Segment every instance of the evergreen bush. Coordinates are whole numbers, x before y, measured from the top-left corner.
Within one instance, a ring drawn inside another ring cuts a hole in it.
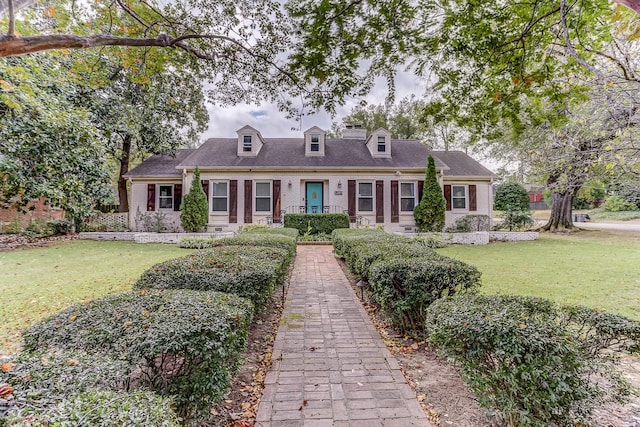
[[[239,366],[241,354],[245,348],[253,307],[250,301],[232,294],[216,292],[202,292],[186,290],[170,291],[144,290],[115,295],[72,306],[26,329],[23,335],[25,350],[30,352],[65,351],[80,351],[97,355],[108,354],[115,359],[127,362],[127,378],[136,386],[145,387],[159,394],[171,396],[182,413],[205,408],[212,403],[221,399],[229,389],[231,376]]]
[[[427,166],[422,198],[419,203],[414,209],[414,218],[417,226],[420,231],[429,231],[438,232],[442,231],[445,225],[445,218],[446,202],[444,198],[442,190],[438,182],[436,172],[435,162],[432,156],[429,156]]]
[[[204,192],[200,178],[200,173],[197,166],[195,169],[191,187],[188,194],[184,196],[183,201],[180,207],[180,217],[182,228],[187,232],[201,232],[206,231],[208,220],[208,203],[207,196]]]
[[[638,206],[634,203],[629,201],[618,195],[613,195],[608,197],[605,201],[603,205],[605,211],[609,212],[632,211],[638,211]]]
[[[499,185],[496,190],[494,201],[494,210],[503,211],[513,210],[526,211],[530,211],[530,199],[527,191],[521,184],[514,182],[506,182]]]
[[[285,214],[284,219],[284,226],[287,228],[297,229],[300,235],[304,235],[305,233],[316,234],[330,234],[337,229],[348,229],[350,226],[348,214],[322,214]]]
[[[474,292],[480,285],[480,273],[477,268],[461,261],[438,255],[430,257],[392,257],[393,252],[388,252],[390,258],[380,259],[372,264],[369,270],[369,283],[368,294],[371,298],[391,319],[395,327],[405,333],[418,334],[422,333],[425,320],[426,310],[430,305],[440,298],[466,292]]]
[[[277,284],[283,282],[288,266],[287,261],[290,257],[286,249],[252,246],[221,246],[200,251],[186,256],[156,264],[145,271],[140,278],[134,285],[134,289],[188,289],[200,291],[215,291],[231,293],[250,299],[255,305],[256,310],[263,308],[272,294]]]
[[[591,425],[590,417],[594,407],[610,401],[622,401],[629,393],[628,385],[614,366],[616,351],[637,352],[640,335],[640,324],[618,315],[603,313],[583,307],[562,307],[546,299],[505,295],[461,295],[439,300],[427,308],[425,326],[429,340],[445,355],[459,364],[462,377],[483,406],[497,412],[506,424],[521,426],[564,426]]]

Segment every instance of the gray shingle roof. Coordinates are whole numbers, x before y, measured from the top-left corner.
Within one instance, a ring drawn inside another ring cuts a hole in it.
[[[321,168],[350,168],[355,169],[380,168],[398,169],[407,168],[425,168],[428,149],[417,141],[405,140],[392,140],[392,158],[373,158],[367,148],[364,140],[327,139],[325,143],[325,157],[306,157],[304,140],[300,138],[265,138],[264,143],[257,157],[243,157],[237,156],[237,138],[213,138],[208,140],[194,153],[182,162],[180,166],[193,167],[197,165],[202,169],[220,167],[243,168],[283,168],[298,169]],[[446,168],[445,164],[436,160],[436,165],[441,168]]]
[[[167,155],[154,155],[144,161],[124,175],[126,178],[131,177],[152,177],[181,176],[182,171],[176,168],[176,166],[190,155],[194,153],[197,149],[178,149],[176,153],[175,157]]]
[[[175,157],[153,155],[128,173],[126,177],[142,177],[179,176],[182,168],[191,169],[198,165],[201,170],[209,170],[218,168],[241,169],[345,169],[361,170],[370,169],[388,169],[392,170],[425,169],[427,156],[432,153],[438,169],[444,169],[445,176],[495,178],[493,173],[463,152],[459,151],[430,151],[416,140],[395,140],[391,141],[392,151],[392,158],[376,158],[372,157],[363,140],[349,139],[329,139],[325,141],[325,157],[305,157],[305,146],[303,138],[265,138],[264,143],[257,157],[242,157],[237,155],[237,138],[213,138],[208,140],[197,149],[178,150]]]
[[[431,153],[433,157],[438,159],[448,166],[449,168],[443,175],[451,177],[475,177],[498,178],[495,174],[462,151],[432,151]]]

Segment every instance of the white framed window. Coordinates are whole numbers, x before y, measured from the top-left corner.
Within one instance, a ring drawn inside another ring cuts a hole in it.
[[[244,135],[243,138],[243,152],[251,152],[252,150],[252,136],[250,135]]]
[[[416,205],[416,186],[415,182],[400,182],[400,211],[405,212],[413,212]]]
[[[173,185],[159,185],[158,198],[158,203],[159,209],[173,209],[173,194],[174,189]]]
[[[358,211],[363,212],[373,212],[373,182],[358,182]]]
[[[228,182],[224,181],[212,181],[210,186],[211,190],[211,194],[212,200],[211,204],[213,212],[228,212]]]
[[[270,212],[272,207],[271,198],[271,182],[255,182],[255,212]]]
[[[466,209],[466,185],[452,185],[451,200],[453,210],[454,209]]]
[[[311,136],[310,147],[310,151],[313,152],[319,152],[320,150],[320,143],[319,138],[320,140],[320,135],[316,134],[312,134]]]
[[[384,136],[378,136],[377,149],[378,152],[382,153],[386,152],[386,137]]]

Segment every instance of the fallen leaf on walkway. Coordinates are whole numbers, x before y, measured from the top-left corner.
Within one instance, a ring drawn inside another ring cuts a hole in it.
[[[303,402],[299,409],[299,411],[302,411],[304,407],[308,405],[308,400],[303,400]]]

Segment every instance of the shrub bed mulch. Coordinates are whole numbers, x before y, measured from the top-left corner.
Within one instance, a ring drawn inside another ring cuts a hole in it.
[[[42,247],[48,246],[53,243],[77,239],[77,234],[72,234],[60,236],[53,236],[45,238],[36,238],[28,237],[18,234],[0,234],[0,251],[12,250],[21,248]]]
[[[408,383],[415,392],[418,400],[434,425],[438,426],[475,427],[500,427],[487,409],[480,407],[475,396],[469,391],[459,375],[455,366],[438,356],[436,350],[425,343],[404,335],[394,329],[376,306],[368,301],[365,292],[365,300],[363,304],[370,317],[388,348],[398,361]],[[604,427],[640,427],[640,396],[634,396],[626,405],[610,404],[594,410],[594,425]],[[627,356],[621,360],[620,367],[634,388],[640,392],[640,359]],[[360,290],[356,285],[359,279],[351,272],[342,259],[337,259],[356,294],[360,297]]]

